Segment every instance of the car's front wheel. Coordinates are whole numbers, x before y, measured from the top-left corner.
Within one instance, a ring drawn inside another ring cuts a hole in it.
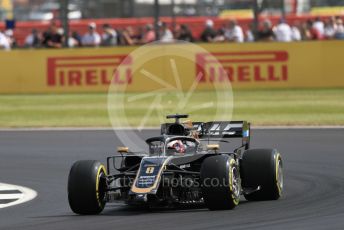
[[[204,201],[207,207],[211,210],[228,209],[232,209],[238,205],[239,203],[241,188],[241,184],[240,180],[239,169],[235,160],[232,156],[226,155],[217,155],[206,158],[202,164],[201,171],[201,179],[202,193]]]
[[[252,149],[244,152],[242,161],[241,166],[241,172],[243,183],[243,187],[250,188],[259,188],[258,190],[248,194],[244,194],[245,198],[250,201],[265,200],[276,200],[280,198],[282,194],[283,190],[283,164],[281,154],[275,149]]]
[[[78,161],[74,163],[70,171],[68,181],[68,198],[69,204],[73,212],[80,214],[86,215],[99,214],[104,208],[106,201],[105,202],[106,190],[106,170],[104,165],[97,161],[89,160],[84,160],[82,161]]]

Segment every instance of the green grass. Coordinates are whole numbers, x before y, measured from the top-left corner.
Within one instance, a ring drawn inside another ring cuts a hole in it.
[[[234,91],[233,119],[250,121],[255,125],[344,125],[344,89],[297,89],[293,90],[240,90]],[[0,127],[61,127],[65,126],[78,127],[111,127],[107,110],[107,94],[64,94],[62,95],[0,95]],[[213,92],[195,92],[187,103],[186,108],[195,110],[192,114],[193,120],[213,120],[216,109],[223,106],[226,99],[217,100],[217,95]],[[118,106],[121,98],[113,102],[111,107],[116,113],[116,117],[119,122],[126,119],[127,123],[122,122],[118,125],[125,126],[129,125],[134,126],[139,125],[147,112],[153,98],[148,98],[140,100],[128,101],[134,94],[126,94],[124,100],[125,104],[124,113],[120,113]],[[161,95],[160,109],[155,107],[144,126],[158,126],[162,120],[162,114],[180,112],[184,111],[177,111],[176,105],[179,100],[174,94]],[[204,102],[213,102],[216,103],[209,108],[202,109],[197,107]]]

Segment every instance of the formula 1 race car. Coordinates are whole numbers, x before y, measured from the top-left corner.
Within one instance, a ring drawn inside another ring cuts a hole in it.
[[[283,186],[282,158],[280,153],[275,149],[250,149],[250,124],[244,121],[180,122],[181,117],[187,119],[188,115],[177,115],[168,115],[167,118],[175,119],[175,123],[166,123],[161,125],[161,135],[147,139],[148,151],[137,152],[133,153],[126,147],[118,147],[118,154],[107,158],[107,167],[97,161],[88,160],[75,162],[70,171],[68,181],[68,200],[72,211],[78,214],[100,214],[107,202],[123,202],[129,205],[168,206],[191,204],[203,204],[211,210],[232,209],[238,206],[241,194],[250,201],[279,199],[282,194]],[[230,138],[241,138],[240,144],[233,151],[225,150],[220,152],[220,145],[229,143]]]

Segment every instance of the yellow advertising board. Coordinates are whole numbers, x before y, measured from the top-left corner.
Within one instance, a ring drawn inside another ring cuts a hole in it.
[[[234,44],[230,43],[214,44],[200,44],[201,49],[196,51],[181,55],[170,50],[185,50],[192,45],[184,44],[156,45],[140,47],[125,47],[72,49],[48,50],[16,50],[8,52],[0,52],[0,66],[1,70],[0,85],[0,93],[59,93],[94,92],[107,92],[109,85],[116,85],[129,92],[142,92],[160,89],[162,85],[175,84],[175,77],[176,73],[181,78],[180,87],[186,90],[196,83],[196,89],[203,90],[212,89],[214,84],[219,84],[230,81],[233,88],[293,88],[328,87],[344,87],[344,69],[341,64],[344,59],[344,42],[338,41],[324,41],[320,42],[272,43],[256,43]],[[140,53],[136,53],[139,48]]]
[[[310,13],[310,15],[315,16],[326,16],[343,15],[344,13],[344,7],[342,6],[335,6],[331,7],[312,7]]]

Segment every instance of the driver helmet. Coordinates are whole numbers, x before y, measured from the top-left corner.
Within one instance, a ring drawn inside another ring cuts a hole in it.
[[[186,149],[186,147],[182,142],[181,140],[177,140],[173,141],[172,140],[169,144],[168,142],[168,149],[173,149],[178,153],[185,153]]]

